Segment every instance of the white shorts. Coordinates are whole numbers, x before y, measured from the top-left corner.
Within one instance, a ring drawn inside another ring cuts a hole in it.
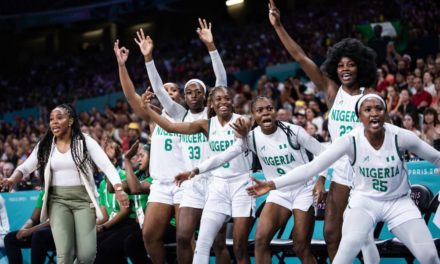
[[[369,197],[360,195],[351,195],[349,199],[348,205],[344,213],[347,213],[349,209],[359,208],[363,210],[372,217],[375,224],[381,221],[387,223],[389,231],[395,227],[408,221],[414,219],[421,219],[421,214],[419,210],[412,200],[409,195],[391,200],[381,200],[373,199]]]
[[[184,183],[180,186],[183,188],[183,194],[181,202],[179,207],[188,207],[192,208],[203,209],[205,205],[207,197],[208,190],[209,184],[209,180],[205,177],[196,177]]]
[[[333,168],[332,176],[331,181],[350,187],[352,187],[354,174],[353,169],[350,164],[350,162],[347,156],[343,156],[342,158],[333,163],[331,167]]]
[[[182,188],[178,187],[174,182],[162,182],[154,180],[150,187],[150,193],[148,197],[148,203],[153,202],[167,204],[171,205],[180,204],[182,197]]]
[[[249,176],[247,173],[234,182],[216,178],[209,184],[209,189],[204,211],[205,210],[226,214],[231,217],[255,217],[255,212],[256,200],[247,194],[246,189],[253,183],[249,180]]]
[[[301,189],[291,191],[273,190],[271,191],[266,199],[266,203],[270,202],[284,207],[290,211],[294,209],[299,209],[299,210],[307,212],[313,204],[313,186],[308,186],[306,187],[301,187]]]

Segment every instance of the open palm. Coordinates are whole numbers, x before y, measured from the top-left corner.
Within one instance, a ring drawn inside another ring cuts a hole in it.
[[[145,56],[150,56],[152,53],[154,47],[153,42],[153,41],[149,36],[145,36],[145,35],[142,28],[136,32],[137,36],[138,37],[134,39],[135,41],[138,45],[142,54]]]
[[[212,43],[213,41],[213,37],[211,29],[212,27],[211,23],[209,23],[204,19],[199,18],[199,27],[197,28],[197,32],[201,41],[205,43],[205,44]]]

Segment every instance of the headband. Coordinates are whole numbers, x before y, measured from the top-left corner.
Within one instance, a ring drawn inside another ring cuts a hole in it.
[[[360,97],[355,106],[355,112],[358,118],[359,116],[359,114],[360,108],[362,104],[365,100],[374,98],[379,100],[380,101],[381,101],[385,108],[385,111],[387,107],[386,103],[381,96],[378,95],[373,93],[369,93],[371,94],[362,95],[364,96]]]
[[[206,92],[206,86],[203,81],[202,81],[199,79],[191,79],[187,82],[186,83],[184,87],[184,92],[188,86],[195,83],[199,84],[204,90],[205,94]]]
[[[63,107],[59,106],[58,106],[51,111],[54,111],[56,110],[62,112],[64,114],[69,114],[69,110]]]

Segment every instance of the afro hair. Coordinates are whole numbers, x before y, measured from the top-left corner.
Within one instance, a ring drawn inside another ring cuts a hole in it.
[[[345,38],[328,49],[327,58],[321,66],[321,70],[327,74],[330,79],[331,79],[339,85],[342,84],[337,74],[337,67],[342,57],[347,57],[353,60],[356,64],[358,69],[357,80],[360,87],[371,87],[375,84],[377,77],[377,67],[375,61],[376,57],[376,53],[357,39],[349,38]]]

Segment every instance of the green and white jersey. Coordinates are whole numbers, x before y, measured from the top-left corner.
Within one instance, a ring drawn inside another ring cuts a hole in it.
[[[176,175],[185,170],[185,166],[182,157],[180,134],[173,133],[169,133],[157,125],[156,126],[151,137],[150,174],[153,179],[162,182],[173,182]],[[161,115],[173,122],[177,122],[164,113]]]
[[[105,179],[103,179],[100,183],[98,190],[99,196],[99,203],[101,206],[105,206],[107,213],[108,216],[111,216],[119,212],[120,210],[118,202],[116,201],[114,193],[109,193],[107,187],[107,183]]]
[[[248,144],[250,149],[255,153],[256,153],[262,166],[263,172],[267,180],[271,180],[278,177],[282,176],[294,168],[309,162],[305,147],[315,153],[312,154],[318,154],[321,150],[321,144],[315,139],[310,136],[302,127],[295,125],[283,122],[286,127],[290,128],[291,135],[287,135],[285,131],[280,127],[278,126],[276,131],[272,134],[268,135],[264,134],[259,126],[254,129],[248,136]],[[308,185],[313,183],[313,179],[311,179],[306,183]]]
[[[181,134],[181,141],[183,157],[186,168],[186,170],[191,170],[196,167],[197,167],[199,163],[206,159],[210,156],[210,150],[208,140],[203,133],[196,133],[198,134],[187,135]],[[200,113],[194,114],[189,111],[188,110],[186,114],[183,119],[183,122],[192,122],[198,120],[208,119],[207,108],[206,108]]]
[[[333,141],[354,129],[356,127],[360,125],[360,123],[355,113],[355,105],[357,101],[363,94],[355,95],[351,95],[344,91],[342,87],[340,87],[335,98],[332,108],[329,112],[328,119],[328,128],[332,141]]]
[[[228,123],[226,123],[223,127],[220,123],[217,116],[215,116],[209,119],[209,145],[213,156],[223,152],[231,146],[236,140],[234,132],[230,125],[236,121],[240,116],[234,113]],[[220,178],[226,179],[230,179],[244,175],[248,176],[251,167],[252,161],[252,155],[244,152],[230,161],[225,163],[220,167],[216,169],[211,172],[213,176]]]
[[[354,195],[361,195],[384,200],[389,200],[401,197],[407,195],[410,188],[407,172],[402,156],[399,150],[398,141],[398,128],[385,123],[384,125],[385,131],[385,138],[382,146],[377,150],[373,148],[365,136],[363,126],[349,134],[352,136],[355,152],[354,160],[352,164],[355,174],[352,193]]]

